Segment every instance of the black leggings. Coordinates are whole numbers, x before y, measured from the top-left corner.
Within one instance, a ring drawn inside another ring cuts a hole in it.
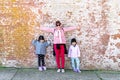
[[[45,55],[39,54],[38,57],[38,66],[40,67],[41,66],[45,66],[45,62],[44,59]]]

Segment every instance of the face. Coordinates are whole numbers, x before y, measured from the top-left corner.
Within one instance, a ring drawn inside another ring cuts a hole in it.
[[[56,26],[60,26],[60,23],[57,23]]]
[[[39,41],[43,43],[44,41],[45,40],[41,40]]]
[[[72,45],[75,46],[76,44],[76,42],[72,42]]]
[[[61,22],[60,21],[56,21],[56,26],[59,27],[61,26]]]

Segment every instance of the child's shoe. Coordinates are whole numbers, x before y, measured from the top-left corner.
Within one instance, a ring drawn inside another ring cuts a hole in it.
[[[66,71],[63,69],[61,69],[61,72],[64,73]]]
[[[74,72],[77,72],[77,69],[73,69]]]
[[[59,74],[60,70],[60,69],[58,69],[57,71]]]
[[[41,66],[40,68],[39,66],[39,71],[43,71]]]
[[[82,72],[78,69],[77,72],[80,73]]]
[[[46,66],[43,66],[43,70],[46,70],[47,69]]]

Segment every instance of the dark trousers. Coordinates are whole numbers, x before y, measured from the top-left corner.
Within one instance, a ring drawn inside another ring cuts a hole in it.
[[[38,57],[38,66],[40,67],[41,66],[45,66],[45,62],[44,59],[45,55],[39,54]]]

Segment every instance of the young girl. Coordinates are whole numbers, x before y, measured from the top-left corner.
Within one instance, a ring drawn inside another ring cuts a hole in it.
[[[55,23],[56,27],[54,28],[40,27],[41,30],[49,32],[52,32],[54,36],[53,46],[55,53],[56,57],[56,61],[57,67],[58,68],[57,72],[63,72],[64,73],[65,72],[64,68],[65,62],[65,55],[64,57],[65,51],[65,46],[64,45],[66,44],[65,33],[65,32],[78,29],[79,31],[79,27],[68,27],[66,28],[62,27],[61,22],[60,21],[56,21],[56,25]]]
[[[71,64],[73,71],[81,73],[79,72],[81,72],[79,68],[80,64],[80,59],[79,61],[80,53],[79,46],[78,46],[75,38],[74,37],[71,41],[71,45],[69,49],[68,57],[72,58],[71,59]]]
[[[38,39],[39,40],[33,40],[32,43],[34,45],[36,50],[35,51],[35,52],[38,56],[38,62],[39,70],[41,71],[46,70],[45,62],[44,59],[46,52],[46,48],[50,45],[50,41],[45,42],[44,38],[41,34]]]

